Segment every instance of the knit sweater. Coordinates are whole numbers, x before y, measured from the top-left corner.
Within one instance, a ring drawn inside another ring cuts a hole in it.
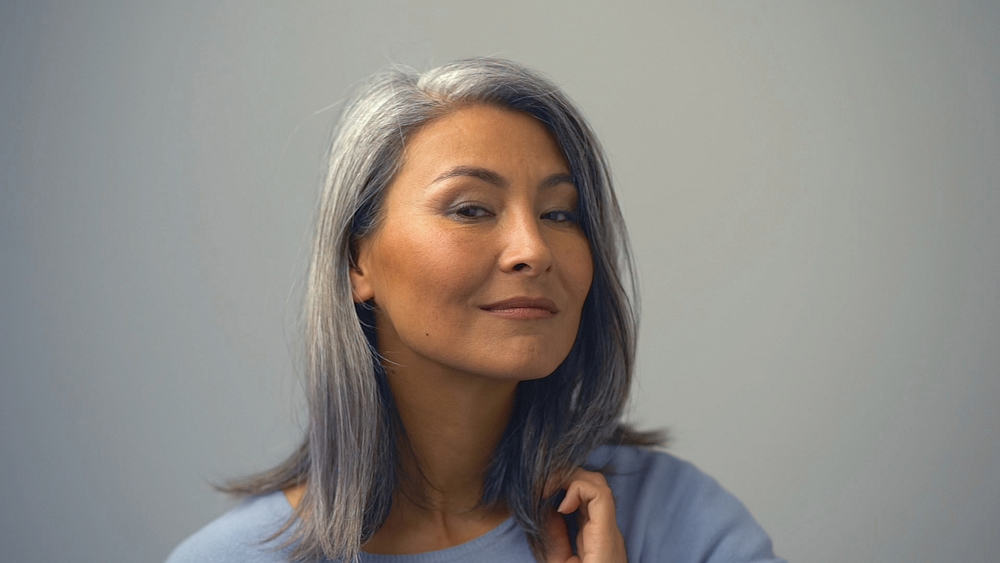
[[[774,556],[770,539],[742,503],[694,466],[667,453],[629,446],[603,446],[589,455],[587,467],[601,468],[614,495],[617,523],[625,541],[629,562],[711,563],[736,562],[780,563],[784,561]],[[292,515],[292,509],[281,491],[247,499],[182,542],[167,559],[167,563],[275,563],[288,561],[289,549],[276,550],[289,533],[261,545],[262,540],[276,531]],[[468,542],[438,551],[403,555],[361,554],[361,563],[440,563],[466,561],[496,563],[534,560],[523,532],[511,518],[496,528]]]

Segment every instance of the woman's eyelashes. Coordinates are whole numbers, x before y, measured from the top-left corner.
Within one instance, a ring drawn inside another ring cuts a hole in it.
[[[578,216],[576,212],[571,210],[554,210],[546,212],[542,216],[542,218],[551,221],[558,223],[571,223],[573,224],[578,223]]]
[[[463,220],[478,219],[491,217],[495,214],[487,208],[481,205],[461,205],[451,211],[451,215]],[[571,210],[554,210],[545,212],[540,215],[541,219],[557,223],[578,223],[578,216],[576,212]]]
[[[465,204],[461,204],[453,209],[452,214],[462,220],[470,220],[483,218],[492,216],[493,214],[488,208],[481,204],[467,203]]]
[[[484,204],[476,203],[464,203],[456,206],[451,209],[448,214],[457,219],[463,221],[472,221],[491,218],[496,215],[492,209]],[[540,219],[554,223],[561,224],[575,224],[579,222],[578,214],[575,210],[569,209],[555,209],[544,212],[539,215]]]

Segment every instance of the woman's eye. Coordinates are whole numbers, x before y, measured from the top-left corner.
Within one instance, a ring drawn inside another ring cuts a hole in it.
[[[492,214],[485,208],[478,205],[463,205],[455,210],[454,214],[465,219],[486,217]]]
[[[565,210],[557,210],[548,212],[542,215],[542,218],[559,223],[565,223],[569,222],[574,223],[578,221],[578,217],[574,212]]]

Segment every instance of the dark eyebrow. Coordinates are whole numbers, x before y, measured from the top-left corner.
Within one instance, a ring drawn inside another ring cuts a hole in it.
[[[434,179],[431,184],[439,182],[450,178],[464,176],[476,178],[499,187],[506,187],[509,185],[508,181],[499,174],[489,169],[478,167],[460,165],[452,168],[446,171]],[[547,177],[540,183],[539,188],[547,188],[564,183],[568,183],[575,186],[572,175],[564,173],[557,173]]]
[[[495,172],[484,168],[467,166],[457,166],[446,171],[433,180],[430,184],[433,184],[453,177],[466,176],[477,178],[499,187],[505,187],[509,184],[504,178]]]
[[[564,173],[557,173],[548,177],[540,184],[539,188],[549,188],[563,183],[567,183],[575,187],[575,183],[572,175]]]

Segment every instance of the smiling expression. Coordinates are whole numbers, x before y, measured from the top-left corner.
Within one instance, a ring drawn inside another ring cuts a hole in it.
[[[589,243],[578,221],[578,196],[567,163],[550,132],[538,120],[528,114],[486,105],[471,105],[429,122],[408,138],[401,167],[386,191],[375,230],[360,241],[351,279],[356,301],[374,300],[379,352],[399,370],[434,370],[505,379],[530,379],[548,376],[566,358],[576,338],[584,302],[594,273]]]

